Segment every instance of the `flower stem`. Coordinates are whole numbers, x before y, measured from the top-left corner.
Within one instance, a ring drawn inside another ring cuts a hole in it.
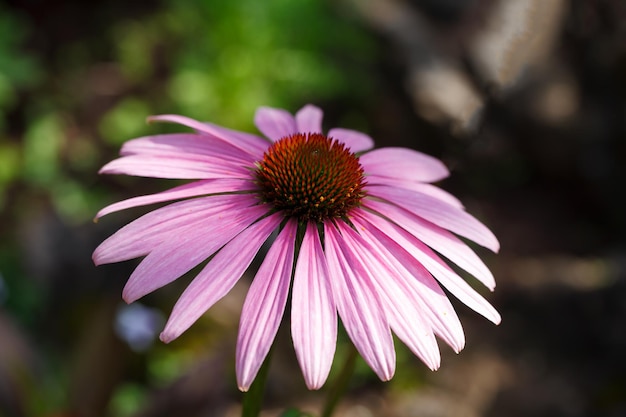
[[[256,377],[249,390],[243,394],[242,411],[241,417],[258,417],[260,413],[262,406],[264,394],[272,352],[271,348],[256,376]]]
[[[355,348],[352,344],[349,344],[349,349],[342,368],[339,374],[335,380],[329,392],[321,417],[331,417],[340,400],[347,388],[354,370],[357,356],[357,352]]]

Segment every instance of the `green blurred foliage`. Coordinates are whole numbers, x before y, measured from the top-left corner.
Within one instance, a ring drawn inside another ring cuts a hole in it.
[[[11,13],[0,5],[0,210],[2,210],[5,200],[5,192],[11,183],[17,179],[21,152],[19,146],[9,142],[5,137],[9,114],[18,104],[18,95],[23,91],[35,86],[42,76],[36,57],[22,50],[21,46],[29,30],[28,20],[16,14]]]
[[[14,96],[21,88],[30,87],[36,84],[43,76],[37,57],[32,54],[24,52],[21,48],[24,41],[31,29],[27,18],[11,11],[0,5],[0,76],[0,108],[5,108],[13,102]]]
[[[148,106],[146,102],[140,99],[130,97],[124,99],[103,116],[99,124],[99,131],[105,141],[115,146],[119,146],[128,139],[145,133],[145,120],[150,114]]]
[[[24,134],[23,141],[23,161],[22,174],[25,181],[35,186],[46,187],[57,182],[60,169],[61,148],[65,138],[64,129],[61,121],[58,115],[52,114],[47,114],[41,116],[32,122]]]
[[[165,56],[172,72],[165,84],[166,96],[172,101],[167,110],[172,108],[193,118],[217,120],[226,125],[250,129],[253,111],[261,104],[288,107],[298,106],[308,101],[327,100],[344,96],[363,97],[370,93],[371,82],[364,73],[353,70],[371,65],[375,50],[372,40],[361,30],[331,14],[326,3],[313,0],[306,0],[296,3],[279,0],[272,0],[261,3],[251,0],[231,1],[223,0],[201,1],[186,0],[169,3],[163,12],[141,22],[129,21],[115,28],[114,36],[117,41],[116,55],[124,74],[131,80],[141,84],[155,77],[154,57],[160,53]]]
[[[147,399],[147,388],[137,383],[124,383],[117,388],[116,392],[109,405],[109,412],[111,416],[122,417],[131,416],[139,412]]]

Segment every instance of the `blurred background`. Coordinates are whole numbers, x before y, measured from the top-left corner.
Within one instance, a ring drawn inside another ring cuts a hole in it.
[[[100,241],[147,209],[112,214],[95,225],[91,220],[100,207],[124,198],[165,189],[167,181],[97,175],[98,168],[115,157],[123,141],[176,128],[144,123],[149,114],[176,113],[254,133],[253,111],[263,104],[293,111],[310,102],[325,109],[325,127],[341,126],[369,132],[379,146],[407,146],[442,158],[453,174],[439,185],[460,197],[469,211],[488,225],[502,241],[498,256],[476,248],[494,272],[499,286],[493,294],[482,290],[503,315],[497,328],[456,302],[467,336],[467,348],[458,356],[444,345],[441,370],[431,373],[399,343],[396,378],[382,384],[361,361],[336,415],[357,417],[522,416],[626,416],[626,214],[626,3],[621,0],[264,0],[159,0],[82,2],[77,0],[19,0],[0,3],[0,416],[238,416],[241,397],[234,380],[234,349],[239,313],[249,280],[245,279],[189,331],[168,346],[155,339],[189,276],[127,307],[121,300],[121,289],[137,261],[94,268],[90,254]],[[286,331],[280,331],[270,371],[263,415],[276,416],[289,406],[317,413],[328,391],[307,392]],[[346,355],[345,337],[339,342],[336,364]]]

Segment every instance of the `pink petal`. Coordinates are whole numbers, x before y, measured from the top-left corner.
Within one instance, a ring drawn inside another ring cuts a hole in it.
[[[383,177],[422,182],[435,182],[447,177],[450,173],[442,162],[435,158],[420,152],[406,148],[400,148],[388,147],[374,150],[365,154],[360,157],[360,161],[365,171],[366,175],[375,175]]]
[[[301,133],[322,133],[322,125],[323,113],[321,109],[311,104],[305,106],[297,112],[295,116],[296,126],[297,131]]]
[[[179,186],[159,193],[135,197],[112,204],[100,210],[94,218],[98,219],[108,214],[130,208],[168,201],[219,193],[234,193],[244,191],[251,191],[257,189],[252,181],[239,179],[212,179],[197,181]]]
[[[393,253],[397,255],[401,255],[406,251],[420,263],[449,291],[462,302],[475,311],[494,323],[499,324],[501,320],[499,313],[479,294],[461,278],[426,246],[416,238],[400,228],[383,219],[372,214],[367,213],[362,216],[365,217],[377,228],[389,237],[385,246],[391,248],[395,245],[390,242],[397,242],[397,246]],[[398,248],[404,248],[404,250],[398,250]]]
[[[499,250],[499,242],[492,232],[475,218],[463,210],[445,203],[438,199],[424,193],[388,186],[370,186],[367,190],[371,195],[385,199],[397,205],[434,224],[473,241],[496,252]]]
[[[96,265],[122,261],[146,255],[173,235],[181,235],[182,230],[200,231],[211,222],[213,216],[218,217],[224,212],[237,211],[256,204],[256,199],[249,195],[221,195],[178,202],[155,210],[144,215],[123,227],[99,245],[94,252],[93,259]],[[209,229],[220,223],[213,219],[214,226],[209,225]]]
[[[199,264],[206,259],[243,230],[249,227],[254,221],[267,212],[267,208],[259,206],[253,206],[212,216],[212,217],[178,230],[178,233],[167,233],[168,238],[150,252],[137,267],[130,277],[123,291],[123,298],[129,303],[173,281]]]
[[[242,166],[238,167],[224,162],[218,158],[210,158],[206,157],[202,160],[180,155],[172,154],[168,156],[132,155],[122,157],[112,161],[101,168],[99,174],[121,174],[154,178],[177,179],[202,179],[225,178],[240,178],[245,179],[250,178],[250,170]]]
[[[374,142],[371,137],[361,132],[353,130],[341,128],[333,128],[328,133],[328,137],[335,139],[345,144],[349,148],[351,152],[356,153],[364,151],[373,148]]]
[[[420,218],[403,209],[393,205],[367,199],[366,206],[389,218],[414,236],[419,240],[444,256],[454,263],[474,276],[491,290],[495,289],[495,280],[492,274],[480,258],[463,242],[451,233]]]
[[[216,302],[229,292],[251,263],[256,254],[272,232],[278,227],[284,216],[280,213],[276,213],[250,226],[234,238],[219,251],[189,285],[178,300],[160,337],[163,342],[167,343],[175,339],[186,330]]]
[[[208,123],[203,123],[184,116],[174,115],[159,115],[147,117],[148,122],[168,122],[180,124],[191,128],[203,133],[214,136],[244,151],[250,153],[257,160],[268,147],[268,142],[257,136],[242,132],[235,131]]]
[[[274,142],[298,132],[295,119],[290,113],[285,110],[267,107],[259,107],[255,115],[254,122],[258,129],[268,138]]]
[[[351,252],[345,249],[346,242],[332,224],[325,223],[325,249],[333,291],[333,296],[340,316],[348,335],[367,364],[374,370],[381,380],[388,380],[393,377],[395,365],[395,352],[389,325],[385,319],[380,299],[372,286],[362,278],[366,276],[361,265]]]
[[[295,272],[292,293],[291,325],[292,337],[295,351],[307,385],[308,389],[319,389],[327,379],[332,363],[335,351],[337,332],[337,312],[332,296],[332,289],[326,260],[315,223],[309,222],[306,228],[306,232],[300,250]]]
[[[383,304],[384,313],[392,329],[398,336],[433,371],[440,366],[440,353],[432,329],[426,322],[426,313],[419,308],[421,301],[416,295],[411,293],[410,287],[399,285],[398,272],[390,267],[390,263],[394,261],[394,257],[381,247],[375,248],[366,240],[341,221],[338,225],[344,239],[345,251],[349,251],[362,266],[367,274],[368,282],[379,296]]]
[[[249,133],[231,129],[208,122],[204,122],[204,123],[216,137],[223,138],[238,147],[242,148],[253,155],[256,160],[260,159],[265,151],[266,151],[271,144],[270,141],[265,138]]]
[[[211,136],[195,134],[166,134],[139,138],[128,141],[122,146],[120,153],[124,156],[136,154],[145,154],[157,156],[169,156],[173,154],[178,154],[190,158],[195,155],[222,159],[240,165],[251,165],[255,160],[250,154],[230,144],[215,137]]]
[[[357,218],[353,219],[364,238],[379,252],[384,255],[388,266],[393,268],[395,279],[404,292],[416,300],[424,318],[435,332],[442,339],[457,352],[463,349],[466,341],[461,323],[449,299],[427,269],[413,256],[409,253],[395,240],[384,233],[383,229],[398,227],[379,217],[364,211],[360,211]],[[382,228],[377,227],[380,223],[384,224]]]
[[[236,355],[236,367],[237,379],[240,390],[247,391],[254,380],[273,342],[280,324],[284,311],[289,291],[294,258],[297,224],[296,220],[290,220],[272,244],[250,287],[242,310],[239,328]]]
[[[387,185],[414,191],[429,195],[455,207],[462,209],[464,208],[463,204],[456,197],[440,188],[431,184],[411,181],[381,177],[376,175],[368,175],[366,178],[368,185]]]

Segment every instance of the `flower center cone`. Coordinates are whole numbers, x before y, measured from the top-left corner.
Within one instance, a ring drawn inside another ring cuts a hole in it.
[[[320,222],[335,218],[346,218],[349,210],[360,205],[361,200],[365,195],[363,188],[365,184],[363,169],[360,164],[358,157],[338,141],[316,133],[298,133],[281,139],[273,144],[264,155],[264,159],[257,164],[256,178],[260,187],[263,201],[273,205],[274,209],[284,211],[287,217],[295,217],[302,221],[309,220]]]

